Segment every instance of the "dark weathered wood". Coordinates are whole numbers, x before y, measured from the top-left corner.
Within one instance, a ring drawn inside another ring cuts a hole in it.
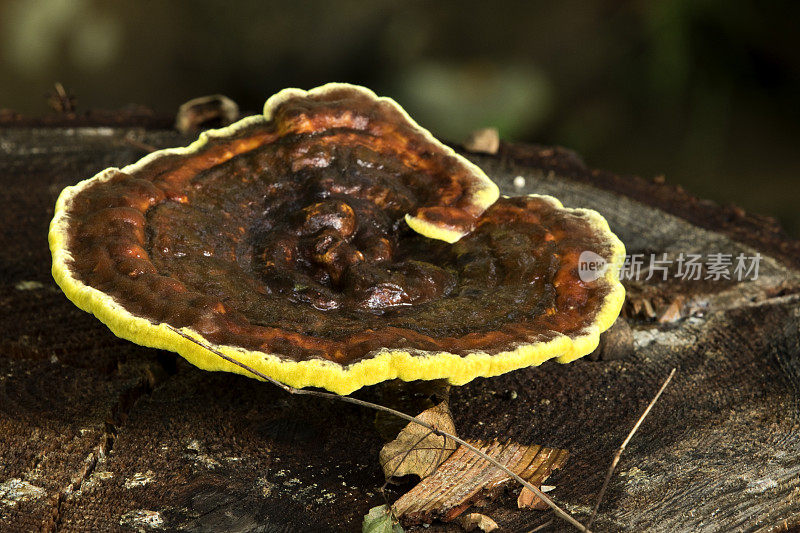
[[[374,424],[374,412],[295,396],[241,376],[201,372],[171,354],[142,348],[114,337],[104,326],[66,301],[52,282],[45,234],[59,190],[104,168],[133,162],[144,154],[142,146],[171,147],[192,140],[169,131],[113,128],[14,128],[0,132],[0,530],[133,530],[159,526],[169,530],[298,531],[355,531],[369,508],[384,503],[379,490],[384,480],[377,456],[382,443]],[[679,368],[676,377],[628,447],[611,482],[594,529],[598,531],[783,531],[800,525],[800,247],[763,219],[700,202],[666,185],[589,171],[568,151],[540,147],[502,146],[498,156],[472,156],[510,194],[538,192],[556,195],[568,206],[592,207],[603,213],[632,253],[762,253],[759,280],[743,282],[628,282],[633,301],[627,308],[634,352],[622,360],[579,361],[569,365],[549,364],[452,388],[451,407],[460,436],[476,440],[507,436],[518,442],[569,449],[571,459],[547,481],[557,488],[549,495],[585,521],[614,452],[672,367]],[[526,531],[553,518],[550,512],[517,509],[514,491],[481,510],[509,531]],[[632,305],[646,300],[658,316],[678,299],[670,319],[658,324]],[[364,399],[384,399],[391,384],[357,392]],[[436,524],[426,531],[456,531],[459,526]],[[410,485],[387,491],[391,502]],[[514,187],[516,176],[524,177],[525,187]],[[556,521],[550,530],[569,530]]]

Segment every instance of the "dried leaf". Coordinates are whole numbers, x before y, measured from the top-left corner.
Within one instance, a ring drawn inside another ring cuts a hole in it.
[[[380,505],[382,506],[373,507],[364,518],[362,524],[362,533],[404,533],[403,529],[395,519],[387,505]]]
[[[658,320],[661,323],[665,323],[674,322],[683,318],[682,309],[683,311],[684,298],[678,295],[662,313]]]
[[[431,475],[423,480],[407,493],[400,497],[393,505],[395,514],[408,525],[432,522],[437,519],[453,521],[472,506],[482,501],[490,501],[514,483],[510,476],[484,459],[479,458],[468,448],[461,446]],[[479,441],[468,442],[503,464],[518,475],[535,486],[540,486],[553,470],[562,467],[569,455],[566,450],[547,448],[536,445],[525,445],[513,441],[501,442],[494,440],[489,442]]]
[[[434,434],[431,430],[412,422],[407,425],[398,435],[396,439],[384,445],[379,454],[379,459],[387,479],[409,475],[416,475],[423,479],[434,471],[443,462],[449,457],[456,448],[456,443],[448,438]],[[450,433],[456,433],[455,428],[449,408],[448,401],[444,400],[418,415],[417,418],[429,424],[435,428]]]
[[[538,510],[546,510],[549,506],[535,494],[531,490],[526,487],[522,487],[517,502],[518,508],[522,509],[526,508]]]
[[[497,523],[488,516],[478,513],[469,513],[462,516],[460,520],[461,526],[467,531],[473,531],[477,528],[486,533],[496,530],[499,527]]]

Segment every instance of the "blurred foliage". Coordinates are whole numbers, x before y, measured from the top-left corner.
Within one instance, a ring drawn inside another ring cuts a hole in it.
[[[118,108],[135,102],[168,113],[193,96],[226,93],[246,110],[257,111],[266,97],[287,85],[309,88],[328,81],[358,82],[399,100],[419,122],[441,136],[460,141],[474,128],[496,125],[505,139],[565,145],[582,153],[590,165],[647,176],[663,174],[696,194],[778,216],[795,235],[800,234],[800,163],[796,146],[800,137],[800,38],[797,28],[800,3],[731,0],[617,1],[583,0],[513,2],[330,1],[253,1],[114,2],[95,0],[0,0],[0,106],[29,114],[46,113],[46,94],[57,80],[77,96],[79,108]]]

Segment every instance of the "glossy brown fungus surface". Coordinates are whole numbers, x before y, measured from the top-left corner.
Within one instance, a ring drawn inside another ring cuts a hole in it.
[[[359,361],[380,348],[450,352],[463,355],[477,351],[492,354],[563,335],[577,335],[592,324],[611,288],[607,283],[582,283],[577,274],[578,257],[585,249],[611,258],[611,245],[582,212],[565,210],[548,197],[501,198],[488,209],[469,200],[469,189],[482,186],[458,158],[433,143],[395,108],[345,89],[314,98],[290,98],[278,105],[271,120],[251,123],[230,136],[210,139],[194,153],[164,155],[128,174],[117,170],[109,179],[91,184],[71,201],[68,235],[72,271],[85,284],[106,293],[132,314],[177,327],[190,327],[215,344],[239,346],[298,361],[321,358],[344,364]],[[428,238],[412,230],[403,218],[408,214],[467,235],[454,244]]]

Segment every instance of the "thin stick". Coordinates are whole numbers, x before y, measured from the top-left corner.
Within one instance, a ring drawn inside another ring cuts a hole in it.
[[[677,369],[673,368],[669,375],[637,421],[626,438],[616,452],[614,456],[603,483],[594,506],[593,510],[586,527],[590,527],[595,519],[611,478],[623,452],[640,426],[662,394],[672,379]]]
[[[158,148],[149,144],[139,141],[127,134],[122,140],[126,143],[145,152],[150,153],[158,150]]]
[[[51,93],[49,99],[49,103],[54,110],[60,113],[67,114],[74,113],[75,109],[75,105],[74,98],[68,94],[64,87],[59,81],[54,84],[54,93]]]
[[[293,395],[308,395],[328,399],[337,400],[388,413],[426,428],[436,435],[449,438],[467,448],[485,460],[504,471],[515,480],[530,490],[550,507],[556,515],[568,522],[579,530],[587,533],[591,533],[589,529],[575,519],[561,508],[539,489],[525,480],[498,461],[457,436],[441,430],[417,418],[391,408],[381,405],[346,396],[320,391],[295,388],[278,381],[221,352],[209,345],[167,324],[167,327],[182,337],[198,345],[231,363],[276,386]]]
[[[552,519],[536,527],[528,532],[529,533],[535,533],[540,531],[552,525],[553,524],[553,520]]]

